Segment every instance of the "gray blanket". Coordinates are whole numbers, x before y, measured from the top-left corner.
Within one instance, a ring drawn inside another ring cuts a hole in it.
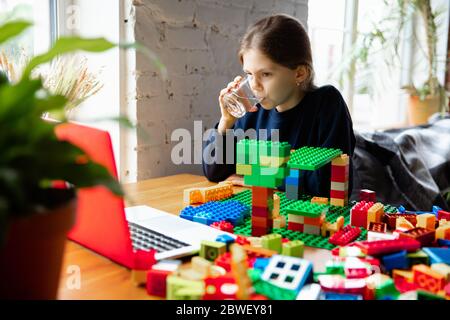
[[[411,210],[420,210],[427,211],[431,210],[433,205],[437,205],[448,211],[449,207],[443,197],[443,193],[450,191],[450,119],[443,119],[429,125],[398,130],[392,130],[383,132],[361,133],[356,133],[356,148],[352,159],[354,172],[352,200],[359,200],[359,189],[370,189],[376,191],[378,200],[383,203],[397,206],[402,205]]]

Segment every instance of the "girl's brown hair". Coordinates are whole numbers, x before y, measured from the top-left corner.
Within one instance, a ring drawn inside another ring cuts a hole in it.
[[[308,72],[308,76],[301,85],[302,90],[309,91],[315,88],[313,81],[314,79],[314,74],[310,41],[307,33],[301,22],[295,18],[291,16],[283,14],[278,14],[263,18],[248,28],[240,43],[239,58],[243,65],[243,55],[246,50],[251,49],[255,49],[259,50],[273,61],[278,64],[294,70],[300,65],[304,65]]]

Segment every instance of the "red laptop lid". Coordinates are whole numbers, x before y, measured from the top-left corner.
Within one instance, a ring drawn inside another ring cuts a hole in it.
[[[68,238],[116,262],[129,268],[133,268],[133,252],[128,224],[125,215],[123,199],[116,196],[103,186],[79,189],[78,200],[77,217],[75,225],[69,234]],[[56,134],[59,139],[68,141],[84,150],[89,157],[94,161],[105,166],[116,179],[117,173],[110,136],[108,132],[94,128],[72,123],[66,123],[56,126]]]

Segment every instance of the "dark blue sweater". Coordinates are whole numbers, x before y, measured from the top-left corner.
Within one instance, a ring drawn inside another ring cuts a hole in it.
[[[304,146],[312,146],[338,148],[348,155],[352,156],[355,146],[355,138],[351,118],[345,102],[339,91],[334,86],[323,86],[305,94],[297,106],[284,112],[278,112],[275,108],[268,111],[259,106],[259,111],[252,113],[248,113],[236,121],[233,130],[240,129],[246,130],[250,128],[256,129],[259,138],[259,129],[267,129],[267,136],[270,141],[270,129],[279,129],[279,141],[288,141],[294,150]],[[301,176],[301,183],[304,193],[316,196],[329,197],[331,169],[329,165],[315,171],[305,171]],[[226,141],[234,143],[233,149],[234,151],[237,138],[234,131],[231,132],[235,139],[218,134],[216,129],[208,138],[203,146],[204,154],[209,154],[213,156],[223,154],[224,163],[226,158]],[[208,164],[203,160],[203,171],[208,180],[215,182],[222,181],[236,172],[235,159],[232,164],[225,164],[216,163]],[[352,183],[352,170],[350,166],[349,189],[351,195]],[[218,139],[223,139],[219,144]],[[214,127],[217,129],[218,124]]]

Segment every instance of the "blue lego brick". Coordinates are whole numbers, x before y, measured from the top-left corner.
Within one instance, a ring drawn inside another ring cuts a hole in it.
[[[450,240],[442,239],[437,239],[437,242],[438,246],[445,247],[450,247]]]
[[[250,209],[247,205],[235,200],[229,200],[231,201],[217,202],[212,201],[196,207],[190,206],[183,209],[180,214],[180,217],[189,220],[209,225],[215,222],[222,221],[228,221],[235,226],[243,224],[246,218],[250,216]]]
[[[422,251],[426,253],[429,257],[430,261],[430,264],[439,263],[445,263],[450,265],[450,248],[439,248],[425,247],[427,248],[422,248]]]
[[[254,263],[253,266],[254,269],[258,269],[259,270],[264,271],[266,267],[267,267],[270,261],[270,258],[256,258]]]
[[[296,169],[290,169],[289,176],[298,178],[300,175],[300,170]]]
[[[321,299],[326,300],[363,300],[363,298],[361,295],[353,294],[346,294],[330,292],[326,292],[321,295]]]
[[[227,245],[235,242],[235,239],[229,235],[227,234],[223,234],[218,236],[217,236],[215,241],[218,242],[222,242],[227,244]]]
[[[299,186],[300,182],[299,183],[299,178],[297,177],[291,176],[287,176],[285,180],[285,184],[288,185]]]
[[[399,252],[387,255],[382,256],[382,262],[385,269],[385,270],[389,272],[394,269],[408,269],[409,267],[409,261],[407,256],[407,252],[408,251],[404,250]]]

